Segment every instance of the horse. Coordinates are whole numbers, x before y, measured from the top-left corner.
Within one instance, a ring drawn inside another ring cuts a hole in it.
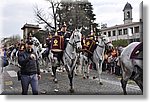
[[[42,56],[40,52],[42,51],[42,45],[39,40],[35,37],[32,37],[33,45],[33,49],[36,54],[38,58],[42,58]]]
[[[48,71],[49,73],[51,69],[51,57],[50,57],[52,53],[48,48],[42,48],[42,52],[41,50],[40,55],[43,55],[41,56],[42,66],[44,65],[45,69],[44,72]]]
[[[16,47],[15,46],[11,52],[10,57],[10,63],[14,65],[18,65],[18,55],[17,57],[18,53],[18,48]]]
[[[43,63],[42,53],[41,53],[44,49],[43,47],[42,49],[42,44],[40,42],[36,37],[32,37],[31,39],[33,42],[33,46],[32,44],[33,50],[36,54],[38,59],[39,65],[42,65]]]
[[[119,63],[121,67],[122,71],[122,76],[121,83],[123,91],[125,95],[127,94],[126,87],[127,83],[129,79],[130,77],[130,79],[135,81],[136,83],[140,88],[143,93],[143,71],[142,60],[143,62],[142,57],[143,59],[142,54],[142,52],[143,48],[141,47],[143,47],[141,42],[133,42],[131,43],[126,47],[124,49],[121,54],[119,58]],[[138,58],[132,58],[133,54],[134,53],[138,55],[134,55]],[[137,49],[138,46],[142,46],[139,48],[138,47],[139,50],[135,50],[133,49]],[[140,49],[142,51],[139,51]]]
[[[94,62],[96,66],[96,69],[98,73],[96,74],[98,74],[99,84],[102,85],[104,84],[101,82],[102,65],[104,60],[104,52],[106,49],[109,50],[113,48],[113,46],[110,40],[107,36],[103,35],[102,36],[98,36],[98,43],[96,48],[93,53],[92,58],[93,61],[89,60],[88,62],[88,57],[83,53],[82,57],[83,57],[81,61],[80,60],[81,65],[84,65],[83,72],[84,76],[83,77],[84,79],[86,75],[87,76],[88,79],[89,76],[89,68],[91,63]],[[85,76],[85,72],[86,74]],[[94,76],[93,78],[95,78]]]
[[[74,71],[76,64],[78,57],[77,59],[77,54],[80,50],[82,48],[81,41],[81,29],[75,29],[71,35],[71,36],[65,49],[63,52],[63,63],[65,67],[66,71],[68,75],[68,77],[70,81],[70,91],[71,93],[74,92],[73,85],[73,77]],[[52,68],[53,73],[54,77],[54,82],[57,82],[56,73],[56,68],[55,66],[58,61],[57,58],[52,58]],[[50,56],[52,57],[52,55]]]

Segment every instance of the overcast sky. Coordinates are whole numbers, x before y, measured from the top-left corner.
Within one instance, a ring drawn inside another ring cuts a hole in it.
[[[0,33],[1,37],[7,37],[13,35],[19,34],[22,35],[22,32],[21,27],[26,23],[37,24],[35,21],[34,10],[33,12],[34,5],[38,5],[41,9],[42,8],[46,11],[48,8],[49,3],[44,0],[1,0],[0,3]],[[143,1],[141,0],[88,0],[92,3],[94,11],[94,14],[96,14],[96,23],[100,23],[98,24],[101,25],[101,23],[107,23],[108,28],[110,26],[116,25],[123,24],[123,11],[122,11],[126,3],[128,2],[132,5],[133,9],[133,22],[138,22],[139,20],[139,4]]]

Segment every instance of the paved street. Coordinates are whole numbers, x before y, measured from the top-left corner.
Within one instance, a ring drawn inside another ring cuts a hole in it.
[[[120,82],[120,77],[115,75],[111,75],[105,72],[102,73],[102,79],[103,85],[99,85],[98,83],[98,79],[93,79],[93,77],[96,72],[95,70],[91,70],[90,78],[88,79],[83,79],[81,75],[75,76],[74,77],[74,87],[75,91],[74,93],[70,93],[69,90],[69,81],[66,72],[61,72],[57,71],[58,82],[57,84],[52,81],[53,80],[53,76],[52,78],[51,73],[45,72],[41,69],[42,72],[41,73],[42,78],[41,79],[39,82],[39,93],[45,95],[45,94],[56,95],[70,95],[68,94],[75,95],[79,95],[83,94],[88,95],[88,94],[97,95],[122,95],[123,93]],[[4,94],[11,94],[9,95],[21,94],[21,82],[17,80],[17,72],[19,68],[13,65],[9,65],[4,69],[3,76],[3,82],[4,83],[0,82],[0,86],[1,88],[3,83],[4,87],[4,91],[1,93]],[[139,88],[133,81],[129,81],[129,83],[127,87],[127,91],[129,95],[130,94],[142,95],[142,94]],[[32,94],[31,89],[30,87],[29,90],[29,94]]]

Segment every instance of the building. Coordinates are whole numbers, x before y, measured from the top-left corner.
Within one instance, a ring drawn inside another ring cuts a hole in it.
[[[100,29],[101,34],[107,35],[112,41],[122,39],[128,39],[130,42],[135,41],[141,41],[143,33],[142,28],[143,24],[142,20],[139,20],[139,22],[132,22],[132,9],[133,9],[130,3],[127,2],[123,10],[124,16],[124,20],[123,18],[124,24],[116,25],[109,27],[105,26],[101,27],[101,31]]]
[[[27,23],[20,29],[23,30],[23,39],[26,39],[29,33],[35,34],[35,33],[39,31],[39,29],[42,29],[38,26],[40,25],[27,24]]]

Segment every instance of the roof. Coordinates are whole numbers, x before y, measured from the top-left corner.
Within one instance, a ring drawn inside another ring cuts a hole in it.
[[[138,24],[140,24],[140,22],[131,22],[133,23],[123,24],[117,25],[105,28],[104,28],[99,31],[103,31],[110,30],[118,28],[127,27]]]
[[[132,9],[132,8],[131,4],[127,2],[123,10],[123,11],[126,10]]]
[[[41,29],[39,26],[39,25],[28,24],[26,23],[21,29],[29,28],[40,29]]]

